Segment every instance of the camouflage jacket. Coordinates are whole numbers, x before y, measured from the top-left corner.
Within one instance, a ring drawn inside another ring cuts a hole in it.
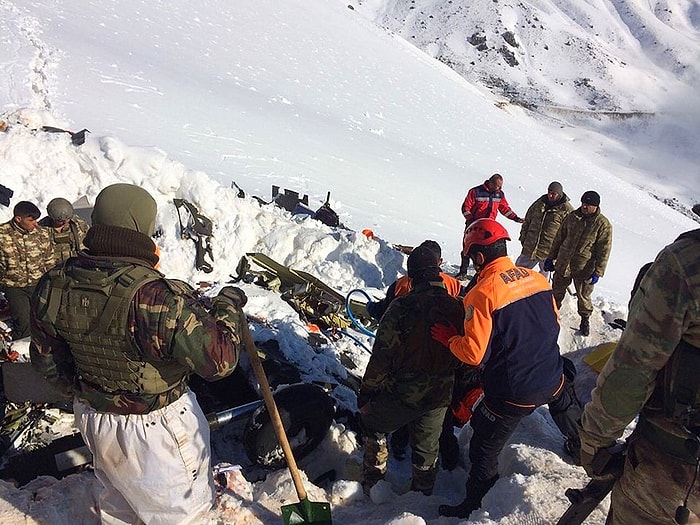
[[[599,207],[594,214],[584,216],[580,208],[566,216],[553,242],[548,258],[555,260],[555,272],[566,276],[571,275],[575,278],[586,279],[595,273],[599,277],[603,277],[609,257],[612,245],[612,226],[606,217],[602,215]]]
[[[85,248],[82,243],[89,227],[83,219],[75,214],[58,232],[52,225],[52,221],[50,217],[45,217],[39,221],[39,225],[43,227],[48,231],[51,242],[54,248],[54,256],[57,262],[62,262],[72,256],[76,256],[78,251]]]
[[[666,418],[662,410],[654,406],[661,384],[662,372],[682,340],[700,349],[700,230],[696,230],[698,237],[694,239],[683,236],[662,250],[642,280],[639,289],[632,299],[628,322],[620,340],[599,376],[590,402],[586,405],[582,418],[582,440],[595,448],[608,446],[621,435],[628,424],[642,411],[649,422],[666,432],[684,439],[687,437],[678,424]]]
[[[236,367],[242,346],[240,334],[240,311],[224,301],[215,301],[211,312],[205,308],[189,286],[179,281],[177,286],[170,285],[164,278],[145,283],[136,293],[129,308],[128,323],[123,329],[130,334],[135,347],[141,352],[144,361],[174,360],[205,379],[213,381],[229,375]],[[59,390],[67,396],[74,395],[98,411],[123,414],[144,413],[165,406],[180,397],[187,385],[186,381],[169,391],[158,395],[116,394],[103,391],[99,385],[85,383],[76,375],[72,351],[50,320],[47,308],[52,287],[49,273],[37,285],[30,318],[32,337],[30,353],[33,366]],[[71,258],[67,263],[88,270],[98,268],[106,271],[118,269],[129,263],[124,258],[93,257],[81,252],[77,258]],[[96,318],[102,312],[95,312]]]
[[[522,253],[529,258],[538,261],[544,261],[549,254],[553,242],[558,231],[566,216],[574,210],[565,194],[551,206],[546,194],[535,201],[528,209],[524,218],[519,238],[522,245]]]
[[[25,287],[34,286],[45,272],[56,264],[48,233],[46,229],[39,227],[30,232],[22,229],[13,220],[0,225],[0,287]]]
[[[461,301],[450,296],[441,282],[419,284],[411,292],[392,301],[380,322],[371,357],[364,374],[361,393],[370,397],[379,392],[384,392],[404,402],[407,406],[419,410],[429,410],[450,405],[454,379],[454,374],[459,362],[446,347],[431,337],[430,328],[435,323],[449,323],[456,327],[462,327],[464,312]]]

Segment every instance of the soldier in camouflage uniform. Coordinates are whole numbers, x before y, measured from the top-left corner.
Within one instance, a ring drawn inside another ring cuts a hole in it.
[[[364,472],[363,487],[367,495],[375,483],[384,477],[387,470],[388,449],[386,435],[408,424],[412,453],[412,490],[420,491],[427,495],[431,494],[435,484],[439,441],[446,410],[451,400],[455,372],[458,362],[446,347],[430,338],[430,326],[437,322],[461,323],[464,312],[459,301],[449,295],[439,275],[439,259],[435,252],[427,247],[421,246],[412,251],[408,259],[408,274],[412,281],[413,289],[410,293],[394,299],[381,319],[370,360],[366,369],[358,398],[360,417],[364,438]]]
[[[12,220],[0,225],[0,288],[8,301],[14,327],[12,334],[14,340],[29,336],[29,324],[30,302],[35,286],[42,275],[55,264],[53,253],[48,233],[45,229],[38,226],[37,220],[40,216],[40,211],[36,205],[27,201],[19,201],[14,208]]]
[[[215,493],[210,461],[209,425],[188,384],[188,377],[193,373],[211,381],[227,376],[236,368],[241,348],[240,332],[241,308],[247,300],[242,290],[225,286],[214,300],[211,313],[198,300],[189,284],[167,278],[153,268],[157,261],[152,235],[156,216],[156,202],[142,187],[117,183],[100,191],[92,215],[92,225],[83,241],[87,249],[47,273],[38,284],[32,305],[30,354],[33,366],[61,392],[74,398],[75,422],[93,455],[94,472],[103,485],[99,506],[102,523],[200,524],[214,503]]]
[[[82,241],[86,234],[88,229],[87,223],[75,213],[72,205],[68,200],[61,198],[55,198],[50,201],[47,206],[47,211],[48,215],[39,221],[39,225],[45,228],[48,232],[54,249],[56,262],[61,262],[78,253],[83,247]]]
[[[510,239],[505,228],[493,219],[479,219],[470,225],[465,236],[465,248],[477,271],[477,283],[463,298],[465,314],[461,325],[435,324],[430,333],[464,363],[480,367],[484,397],[476,407],[470,421],[473,431],[469,447],[471,467],[466,484],[466,498],[456,506],[440,505],[439,512],[442,516],[466,518],[481,505],[482,499],[498,479],[498,460],[501,451],[523,418],[532,413],[539,405],[548,404],[552,418],[569,442],[574,441],[578,449],[577,422],[582,411],[575,392],[570,372],[566,368],[557,343],[559,332],[558,313],[555,306],[551,288],[542,274],[514,266],[507,254],[506,241]]]
[[[581,207],[568,215],[559,229],[544,265],[545,271],[555,271],[552,286],[557,307],[561,307],[568,286],[573,281],[577,296],[578,313],[581,319],[579,331],[584,337],[590,334],[590,316],[593,311],[591,297],[594,286],[604,274],[612,246],[612,226],[606,217],[600,212],[600,195],[594,191],[585,191],[581,198]]]
[[[623,475],[614,485],[607,524],[660,524],[675,523],[677,508],[685,502],[680,513],[688,512],[688,523],[700,524],[700,489],[695,483],[696,467],[700,453],[700,334],[700,229],[682,234],[676,241],[662,250],[642,280],[639,289],[632,298],[629,318],[621,339],[598,377],[596,386],[582,416],[581,443],[581,460],[589,475],[595,476],[591,465],[594,457],[620,437],[629,423],[639,414],[639,419],[629,440]]]
[[[548,187],[548,192],[537,199],[527,210],[521,229],[519,239],[522,245],[522,251],[514,264],[519,267],[532,268],[539,264],[541,273],[549,274],[544,269],[544,261],[548,256],[553,242],[559,229],[565,218],[573,209],[568,197],[564,192],[561,183],[553,180]]]

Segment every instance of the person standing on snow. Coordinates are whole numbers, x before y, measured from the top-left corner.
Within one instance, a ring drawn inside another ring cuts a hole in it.
[[[39,227],[37,221],[42,213],[36,205],[27,201],[19,201],[13,209],[13,219],[0,225],[0,288],[9,304],[13,324],[12,337],[16,340],[29,336],[30,301],[36,285],[42,275],[56,263],[47,230]]]
[[[503,188],[503,178],[500,174],[495,173],[481,185],[471,188],[464,199],[461,210],[465,220],[465,234],[471,223],[481,218],[495,219],[499,212],[509,219],[522,224],[525,220],[521,218],[509,207]],[[464,251],[464,241],[461,256],[461,263],[459,271],[455,277],[461,280],[465,279],[470,261],[468,254]]]
[[[155,225],[156,202],[146,190],[132,184],[113,184],[99,192],[92,215],[92,225],[83,241],[87,249],[45,274],[39,282],[32,303],[30,352],[32,365],[61,392],[74,398],[75,423],[92,453],[95,474],[104,486],[98,501],[101,523],[199,524],[215,502],[215,489],[210,463],[209,425],[187,383],[193,372],[210,381],[229,375],[236,367],[242,346],[240,336],[241,309],[247,298],[240,289],[225,286],[213,300],[211,313],[200,303],[188,284],[166,278],[153,267],[158,262],[152,237]]]
[[[431,495],[436,478],[439,441],[447,408],[450,404],[454,383],[455,370],[459,363],[446,347],[430,338],[430,326],[437,322],[459,323],[463,317],[461,302],[449,295],[439,275],[439,259],[433,250],[423,246],[412,251],[408,258],[408,274],[412,281],[413,291],[391,302],[379,325],[371,357],[366,369],[358,397],[360,420],[364,440],[363,487],[366,494],[386,474],[388,457],[387,435],[405,425],[409,425],[412,454],[412,480],[411,489]]]
[[[441,464],[446,470],[453,470],[457,466],[459,459],[459,447],[454,432],[455,420],[451,409],[447,409],[439,444]],[[407,275],[401,277],[389,286],[385,298],[381,300],[369,302],[366,307],[368,314],[373,318],[379,321],[392,301],[396,298],[408,294],[413,288],[412,279]],[[458,368],[456,372],[455,390],[452,405],[462,410],[471,408],[471,405],[466,406],[461,402],[470,392],[479,387],[478,373],[472,368],[465,365]],[[400,460],[404,459],[406,448],[409,442],[409,432],[408,427],[404,426],[391,434],[390,442],[393,456]],[[453,297],[462,297],[466,291],[465,287],[455,278],[441,271],[439,275],[449,295]],[[425,247],[433,251],[438,259],[438,266],[442,265],[441,246],[434,240],[425,240],[416,249]]]
[[[700,495],[696,485],[700,451],[700,355],[700,228],[683,234],[660,252],[642,279],[639,288],[631,299],[629,318],[622,336],[599,376],[590,401],[586,406],[581,421],[581,463],[592,478],[601,477],[592,467],[595,458],[616,442],[630,422],[639,415],[635,429],[629,438],[623,473],[612,489],[611,503],[606,523],[613,525],[627,523],[700,523]],[[700,215],[700,204],[693,209]]]
[[[561,307],[568,286],[573,281],[576,292],[578,313],[581,319],[579,330],[582,336],[588,336],[590,332],[590,316],[593,311],[591,296],[595,285],[604,274],[612,247],[612,227],[609,221],[600,211],[600,195],[594,191],[587,191],[582,195],[580,208],[567,215],[556,236],[544,265],[545,271],[554,271],[552,286],[557,307]]]
[[[547,273],[543,267],[557,233],[566,216],[574,210],[563,190],[562,184],[554,180],[548,187],[548,192],[537,199],[527,210],[521,229],[519,239],[522,245],[522,251],[515,262],[516,266],[532,269],[538,264],[540,268],[540,273]]]
[[[482,499],[498,479],[498,460],[501,450],[522,419],[533,412],[540,405],[548,404],[552,418],[567,439],[565,449],[570,453],[578,450],[577,422],[582,411],[573,386],[574,364],[560,356],[557,340],[559,333],[558,314],[551,289],[545,277],[538,273],[514,266],[507,254],[506,241],[510,239],[505,228],[493,219],[480,219],[471,224],[465,237],[465,248],[477,271],[477,283],[463,299],[465,315],[459,330],[452,324],[436,323],[431,329],[433,338],[448,347],[455,356],[467,364],[480,367],[484,397],[476,407],[470,421],[473,431],[469,447],[471,467],[466,484],[466,498],[457,506],[441,505],[438,510],[441,516],[466,518],[481,505]]]
[[[55,254],[55,258],[57,262],[62,262],[72,256],[76,256],[78,251],[83,248],[82,242],[88,230],[88,225],[84,220],[75,214],[74,209],[70,202],[63,198],[54,198],[47,204],[47,216],[39,221],[39,225],[45,228],[49,233]]]

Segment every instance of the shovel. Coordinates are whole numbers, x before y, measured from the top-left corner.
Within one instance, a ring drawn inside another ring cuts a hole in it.
[[[241,312],[240,321],[244,345],[262,392],[264,402],[270,416],[274,431],[281,446],[299,499],[299,503],[283,505],[281,509],[284,525],[308,524],[325,525],[332,525],[332,521],[329,502],[310,502],[304,487],[278,410],[268,381],[249,330],[245,314]]]

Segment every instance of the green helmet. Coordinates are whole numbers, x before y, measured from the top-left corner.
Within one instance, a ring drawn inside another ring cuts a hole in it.
[[[66,221],[73,217],[74,213],[74,209],[70,202],[63,198],[54,198],[47,204],[47,213],[54,221],[61,222]]]

